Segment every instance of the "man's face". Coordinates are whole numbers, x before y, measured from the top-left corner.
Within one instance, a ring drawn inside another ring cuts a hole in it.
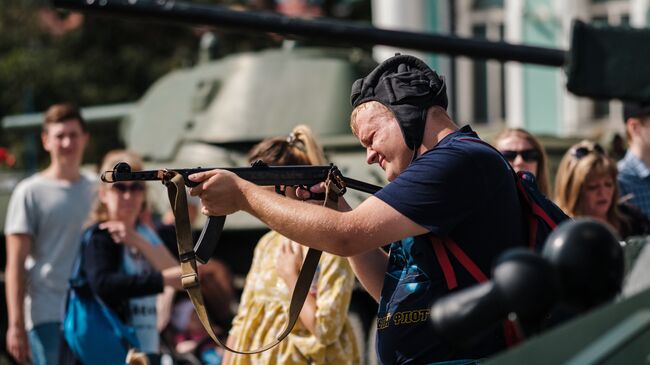
[[[374,107],[366,107],[359,110],[354,121],[357,137],[367,153],[367,163],[372,164],[377,163],[385,171],[388,181],[392,181],[403,171],[409,166],[413,152],[406,145],[401,130],[395,117],[390,112],[380,108]]]
[[[83,153],[88,140],[88,134],[84,132],[79,121],[75,119],[72,119],[61,122],[49,124],[41,136],[44,149],[49,152],[52,160],[63,165],[80,165],[82,160]]]

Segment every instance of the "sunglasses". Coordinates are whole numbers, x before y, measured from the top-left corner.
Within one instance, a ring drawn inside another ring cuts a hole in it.
[[[595,152],[602,155],[606,153],[605,152],[603,148],[599,144],[595,144],[593,148],[584,147],[580,147],[576,148],[572,151],[572,155],[577,159],[580,159],[584,157],[593,152]]]
[[[540,155],[538,151],[534,149],[528,149],[526,150],[517,151],[511,150],[506,150],[500,151],[504,158],[511,162],[515,160],[517,156],[521,156],[522,159],[526,162],[534,162],[539,161]]]
[[[142,192],[146,189],[145,188],[144,184],[138,183],[129,184],[123,183],[121,183],[117,182],[119,183],[114,183],[111,185],[111,189],[115,190],[116,192],[123,193],[129,192],[132,193]]]

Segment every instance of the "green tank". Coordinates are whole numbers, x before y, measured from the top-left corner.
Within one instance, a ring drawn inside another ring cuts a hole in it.
[[[349,85],[364,71],[360,61],[363,54],[343,50],[316,48],[299,48],[290,50],[279,49],[233,55],[220,60],[200,64],[193,68],[171,72],[152,85],[126,119],[123,133],[125,144],[145,157],[150,167],[247,166],[246,152],[253,145],[264,138],[289,133],[295,125],[304,124],[310,126],[322,143],[328,157],[347,176],[382,185],[386,182],[380,169],[365,164],[364,152],[351,134],[348,124],[350,111],[349,100]],[[260,223],[243,212],[228,217],[225,229],[240,229],[263,228]],[[361,193],[350,192],[356,202],[362,199]]]
[[[638,294],[601,307],[577,319],[570,321],[551,331],[530,339],[514,349],[498,354],[486,361],[484,365],[546,364],[588,365],[603,364],[647,364],[650,358],[650,290],[646,290]]]
[[[131,103],[83,108],[82,113],[88,121],[93,141],[89,147],[90,165],[97,163],[106,150],[123,146],[140,154],[145,160],[147,169],[181,167],[231,167],[247,165],[246,151],[263,138],[289,133],[297,124],[306,124],[314,131],[323,145],[328,157],[347,176],[380,185],[386,182],[379,167],[365,165],[365,152],[351,133],[349,126],[349,89],[352,82],[374,65],[367,54],[357,50],[326,48],[294,48],[235,54],[221,59],[200,63],[193,67],[170,72],[155,82],[138,101]],[[20,135],[33,137],[42,120],[42,113],[6,117],[3,121],[3,129]],[[226,229],[262,228],[262,224],[244,214],[235,214],[227,220]],[[151,184],[151,197],[157,210],[164,210],[169,206],[161,185]],[[354,203],[364,199],[362,193],[350,191],[349,195]],[[117,138],[111,142],[97,136],[111,133]],[[2,199],[12,189],[9,185],[0,196]],[[92,146],[99,141],[101,146]]]

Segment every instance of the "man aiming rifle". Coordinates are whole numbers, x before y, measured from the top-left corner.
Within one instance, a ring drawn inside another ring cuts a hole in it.
[[[202,199],[204,215],[224,215],[243,210],[259,218],[270,227],[291,239],[313,248],[348,257],[357,276],[370,295],[379,302],[377,348],[381,363],[428,363],[458,359],[480,359],[505,348],[505,341],[501,328],[496,328],[470,349],[461,350],[450,347],[437,337],[427,315],[417,316],[422,321],[395,321],[412,312],[427,313],[433,301],[450,291],[433,247],[432,240],[443,242],[443,246],[459,248],[475,262],[479,271],[487,273],[493,260],[505,249],[525,243],[523,224],[514,180],[502,157],[493,149],[475,141],[478,137],[468,125],[459,129],[446,113],[447,99],[445,81],[418,58],[400,55],[387,60],[353,86],[351,101],[354,108],[351,117],[351,128],[367,152],[367,164],[380,164],[390,183],[354,209],[343,206],[341,212],[286,199],[240,178],[229,171],[213,170],[190,175],[190,180],[199,183],[190,193]],[[477,282],[458,262],[451,260],[459,288],[472,285]],[[391,243],[389,255],[380,248]]]

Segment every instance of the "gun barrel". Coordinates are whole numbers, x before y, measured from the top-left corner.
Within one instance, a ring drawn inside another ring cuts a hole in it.
[[[271,32],[291,37],[299,36],[336,42],[355,46],[382,45],[392,46],[429,52],[483,59],[493,59],[501,61],[512,61],[557,67],[562,67],[567,61],[566,50],[511,44],[504,42],[497,42],[446,35],[390,30],[348,22],[320,19],[308,20],[271,13],[233,11],[219,6],[160,0],[106,0],[98,1],[76,0],[53,0],[54,6],[75,10],[90,11],[190,24],[210,25],[226,28],[235,28],[246,31]]]
[[[250,181],[258,185],[290,185],[294,186],[303,185],[311,185],[326,180],[329,173],[333,168],[330,166],[316,166],[307,165],[303,166],[279,166],[249,167],[219,168],[221,169],[233,172],[243,179]],[[184,176],[186,183],[191,182],[188,178],[191,174],[203,171],[211,170],[213,168],[200,168],[198,169],[183,169],[173,170]]]

